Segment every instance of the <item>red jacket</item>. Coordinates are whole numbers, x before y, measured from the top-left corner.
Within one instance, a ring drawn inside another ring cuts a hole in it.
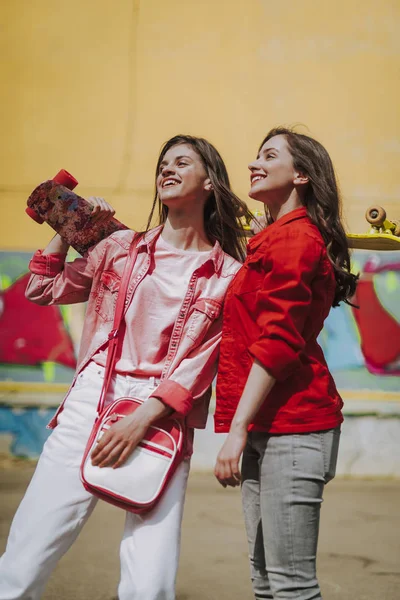
[[[254,359],[258,359],[277,381],[248,429],[273,433],[297,433],[324,430],[338,426],[343,420],[341,409],[343,405],[317,339],[332,304],[335,288],[335,277],[321,234],[308,217],[305,208],[299,208],[284,216],[251,239],[248,245],[248,257],[230,285],[225,301],[224,320],[217,379],[215,425],[216,432],[228,432]]]

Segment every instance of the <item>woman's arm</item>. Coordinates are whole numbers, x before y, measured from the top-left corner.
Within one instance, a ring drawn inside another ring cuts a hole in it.
[[[209,389],[216,375],[219,347],[222,335],[222,314],[220,314],[211,324],[202,342],[188,353],[170,372],[168,378],[163,380],[154,391],[153,395],[178,414],[185,417],[189,414],[198,399],[203,397]]]
[[[211,326],[201,345],[193,350],[177,367],[170,378],[161,383],[154,391],[152,396],[130,416],[126,417],[110,427],[96,447],[91,456],[93,464],[102,467],[113,465],[114,469],[123,464],[144,436],[149,426],[158,419],[176,412],[182,416],[186,416],[191,409],[197,396],[204,394],[211,384],[216,372],[217,354],[222,332],[222,314]]]
[[[112,466],[116,468],[123,464],[143,438],[150,425],[160,418],[167,416],[172,413],[172,409],[156,398],[150,397],[147,401],[140,406],[132,415],[127,416],[116,423],[104,434],[91,455],[93,465],[101,467]]]
[[[252,366],[240,400],[232,422],[228,436],[223,446],[218,455],[215,468],[215,475],[219,482],[225,487],[228,485],[233,487],[240,485],[241,477],[239,466],[239,461],[244,449],[247,439],[248,426],[252,421],[274,385],[276,380],[272,377],[259,361],[255,359]]]
[[[301,363],[300,356],[305,345],[304,332],[304,324],[309,314],[312,297],[312,282],[319,264],[322,249],[322,245],[306,233],[288,230],[279,231],[277,236],[271,239],[265,255],[265,268],[266,272],[262,287],[257,293],[257,302],[254,318],[257,323],[260,333],[257,339],[249,346],[248,351],[254,361],[240,400],[227,438],[217,458],[215,474],[223,487],[240,485],[239,460],[246,444],[248,427],[264,402],[268,402],[268,395],[276,381],[282,381],[293,374]]]
[[[66,262],[66,254],[53,252],[46,254],[40,250],[36,252],[29,264],[31,275],[24,294],[28,300],[40,305],[58,305],[78,303],[86,301],[89,296],[96,266],[98,263],[108,241],[103,239],[99,244],[89,250],[85,256],[76,259],[72,262]],[[51,247],[51,242],[47,248]]]
[[[305,346],[304,327],[306,321],[309,317],[312,300],[312,283],[318,271],[323,249],[323,244],[303,231],[283,230],[273,236],[266,251],[265,264],[266,274],[261,288],[257,293],[257,301],[255,319],[260,333],[257,339],[248,348],[249,354],[266,368],[277,381],[282,381],[291,376],[301,365],[300,356]]]
[[[102,250],[105,246],[107,240],[104,240],[89,250],[88,254],[71,262],[65,262],[69,246],[57,233],[43,251],[37,251],[30,262],[29,268],[32,274],[27,286],[25,294],[28,299],[40,305],[63,304],[69,304],[87,301],[90,292],[94,269]],[[93,207],[92,222],[100,222],[109,220],[114,214],[114,209],[101,198],[92,197],[87,200]]]
[[[41,255],[57,254],[61,254],[66,255],[69,249],[69,245],[63,240],[59,234],[56,234],[51,240],[43,251]]]

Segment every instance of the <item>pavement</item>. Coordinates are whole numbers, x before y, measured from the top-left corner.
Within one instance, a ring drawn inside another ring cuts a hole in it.
[[[361,480],[337,478],[327,486],[323,503],[318,561],[318,572],[324,600],[400,600],[400,480]],[[242,520],[239,490],[221,488],[210,473],[191,473],[184,518],[181,560],[177,585],[177,600],[252,600],[247,559],[247,547]],[[119,569],[118,548],[123,526],[124,515],[122,511],[100,501],[77,542],[60,562],[47,587],[43,600],[115,600]],[[12,461],[3,464],[0,473],[0,553],[4,549],[11,520],[34,469],[29,463]]]

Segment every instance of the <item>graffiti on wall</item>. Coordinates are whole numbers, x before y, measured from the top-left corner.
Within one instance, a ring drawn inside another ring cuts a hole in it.
[[[79,343],[79,333],[83,318],[83,307],[61,306],[39,306],[25,299],[25,290],[29,278],[28,265],[32,253],[20,252],[0,252],[0,381],[6,379],[23,381],[69,382],[76,364],[76,356]]]
[[[50,432],[46,427],[55,411],[54,407],[47,408],[43,407],[17,407],[5,404],[0,406],[0,453],[21,457],[36,458],[40,455],[44,444]]]
[[[354,301],[360,308],[354,308],[343,304],[330,312],[319,340],[339,390],[373,390],[398,392],[400,369],[400,253],[385,253],[371,254],[363,250],[353,254],[355,270],[361,274],[357,295]],[[26,300],[24,295],[30,253],[4,253],[0,254],[0,384],[6,385],[7,380],[19,382],[53,384],[71,382],[84,315],[84,306],[40,307]],[[23,394],[15,396],[2,392],[0,402],[0,452],[6,440],[7,452],[15,455],[37,457],[49,432],[45,427],[62,396],[43,393],[36,396],[28,390],[29,400],[25,405]]]
[[[62,392],[46,391],[47,387],[67,385],[72,379],[76,363],[76,357],[83,317],[83,307],[73,307],[39,306],[25,299],[25,290],[29,278],[28,267],[32,254],[24,252],[0,252],[0,451],[19,456],[37,457],[49,433],[46,426],[62,396]],[[35,386],[40,386],[40,393],[34,393]]]
[[[353,308],[343,305],[331,311],[320,338],[328,363],[333,373],[355,368],[377,376],[400,376],[400,255],[395,252],[384,252],[373,254],[366,251],[358,251],[353,254],[354,267],[361,275],[354,303],[360,308]],[[44,381],[69,381],[63,377],[57,379],[53,365],[57,366],[59,375],[64,372],[60,367],[67,368],[68,379],[74,366],[83,319],[83,306],[60,306],[43,307],[26,300],[24,293],[29,276],[27,272],[31,254],[24,252],[0,252],[0,368],[0,380],[5,378],[12,379],[13,367],[26,372],[30,377],[33,371],[29,367],[36,366],[42,373]],[[382,378],[381,385],[386,386]]]
[[[55,362],[73,369],[76,365],[73,344],[65,323],[57,306],[39,306],[26,299],[25,292],[30,277],[29,273],[20,277],[5,290],[0,293],[0,333],[1,337],[0,354],[0,363],[4,363],[24,365],[38,365],[47,361]]]
[[[326,321],[319,340],[332,373],[339,388],[344,389],[372,389],[392,391],[398,391],[400,370],[400,257],[398,252],[383,252],[372,254],[366,251],[359,251],[353,253],[354,270],[360,273],[360,279],[354,302],[360,308],[353,308],[343,304],[332,310]]]

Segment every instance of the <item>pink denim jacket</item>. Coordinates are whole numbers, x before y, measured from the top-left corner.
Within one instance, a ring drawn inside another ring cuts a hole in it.
[[[222,307],[227,288],[240,267],[240,263],[224,252],[216,241],[209,259],[192,273],[171,337],[161,380],[153,394],[177,413],[185,417],[188,427],[204,428],[206,423],[212,382],[216,373],[218,354],[222,328]],[[125,263],[134,232],[126,229],[113,234],[90,249],[86,255],[71,262],[65,262],[66,254],[53,254],[43,255],[40,249],[33,256],[29,267],[32,274],[26,290],[26,298],[40,305],[69,304],[88,301],[78,360],[78,364],[72,386],[81,370],[85,367],[94,355],[107,341],[112,328],[117,294]],[[139,251],[130,282],[125,303],[127,307],[137,287],[146,275],[150,267],[156,239],[162,230],[161,226],[148,232],[138,244]],[[49,425],[50,429],[56,427],[58,415],[63,408],[64,400]]]

